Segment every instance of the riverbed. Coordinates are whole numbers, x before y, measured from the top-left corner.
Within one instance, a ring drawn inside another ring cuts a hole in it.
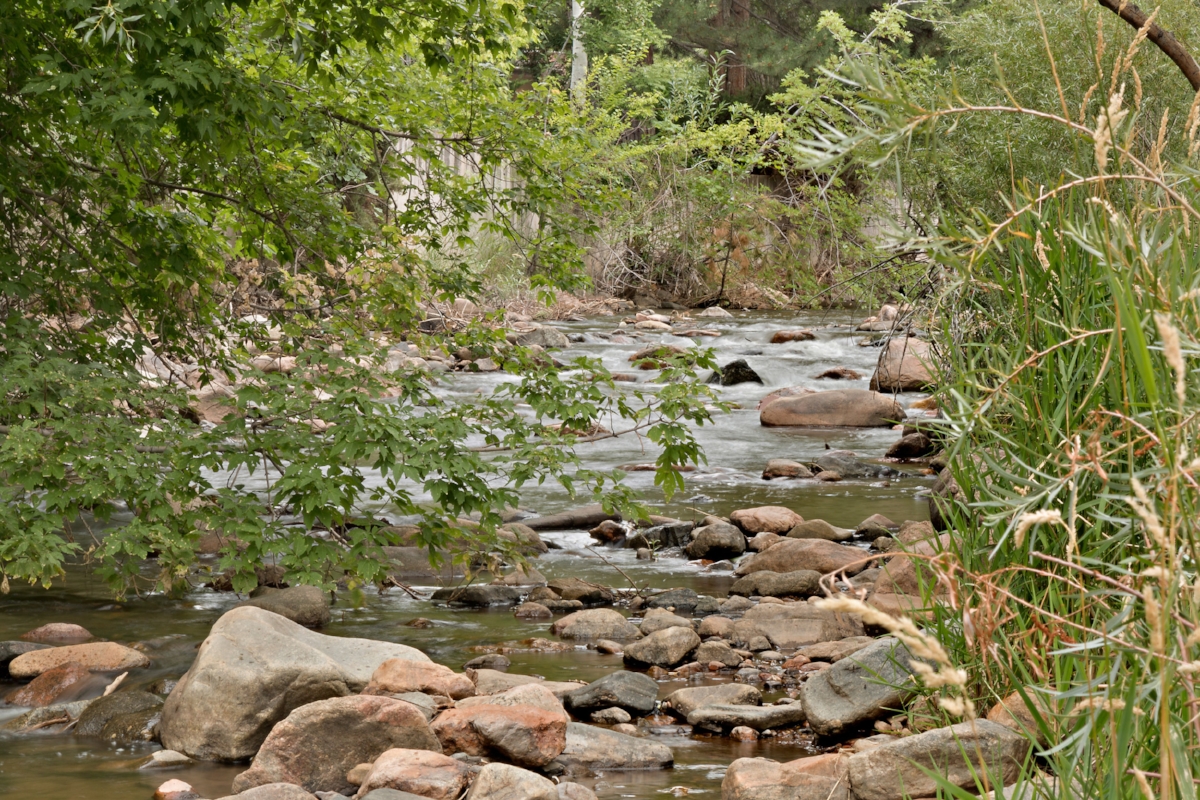
[[[784,505],[809,518],[849,528],[876,512],[899,522],[929,517],[924,493],[933,481],[919,468],[899,465],[903,476],[882,481],[762,480],[761,471],[769,458],[811,461],[827,449],[844,449],[878,459],[899,436],[895,430],[804,430],[761,427],[756,402],[773,389],[799,385],[817,389],[866,388],[880,349],[858,344],[867,334],[853,332],[854,317],[846,312],[779,314],[747,311],[726,319],[697,319],[697,326],[722,332],[720,337],[699,339],[699,345],[713,347],[721,364],[743,357],[764,381],[719,389],[722,398],[739,406],[696,432],[709,462],[685,476],[686,489],[667,504],[653,484],[653,472],[629,472],[624,481],[660,514],[688,520],[757,505]],[[143,645],[154,666],[129,677],[131,685],[144,686],[183,674],[213,622],[240,598],[199,588],[180,597],[150,595],[114,602],[102,581],[77,564],[50,590],[18,586],[0,600],[0,640],[10,640],[46,622],[74,622],[102,638]],[[153,747],[117,748],[92,738],[46,734],[0,736],[0,796],[122,800],[146,798],[168,777],[187,781],[204,797],[223,797],[242,765],[201,765],[167,771],[138,770]],[[424,650],[432,659],[458,670],[484,646],[549,636],[549,622],[516,620],[510,610],[456,610],[394,592],[368,592],[357,607],[341,596],[325,633],[401,642]],[[815,752],[801,741],[782,744],[767,738],[746,744],[719,737],[690,735],[676,724],[651,725],[650,736],[675,750],[676,768],[660,772],[607,774],[592,781],[600,797],[653,798],[688,792],[687,796],[718,798],[725,767],[736,758],[756,755],[785,761]],[[631,549],[603,548],[603,560],[592,551],[595,543],[584,530],[542,534],[557,546],[534,564],[547,578],[578,577],[616,587],[628,587],[628,579],[657,588],[690,587],[701,593],[724,598],[731,582],[730,574],[674,556],[639,562]],[[628,357],[639,348],[658,342],[694,346],[693,340],[658,334],[619,344],[599,335],[617,332],[618,317],[595,317],[554,324],[566,333],[583,339],[559,356],[600,358],[613,372],[630,372]],[[557,680],[593,680],[621,667],[620,655],[601,655],[580,645],[565,653],[516,652],[509,671]],[[653,462],[656,454],[650,442],[631,436],[579,445],[584,466],[598,470]],[[438,390],[448,400],[465,399],[515,377],[502,373],[455,373],[442,376]],[[558,512],[579,504],[554,485],[525,488],[520,507],[541,514]],[[817,334],[816,340],[770,345],[774,331],[807,327]],[[849,367],[864,376],[858,381],[816,380],[815,375],[830,367]],[[418,616],[433,621],[432,628],[416,629],[404,624]],[[688,684],[683,681],[662,682],[660,697]],[[639,373],[640,388],[653,390],[654,373]],[[24,711],[0,706],[0,721]],[[900,395],[904,406],[924,395]]]

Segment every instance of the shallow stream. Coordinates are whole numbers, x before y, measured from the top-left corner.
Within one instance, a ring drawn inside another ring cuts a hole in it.
[[[696,432],[710,463],[685,477],[687,489],[666,505],[648,472],[630,472],[625,480],[662,514],[688,520],[757,505],[786,505],[808,519],[821,518],[837,526],[850,527],[878,512],[896,521],[926,519],[929,511],[921,493],[933,481],[916,468],[891,481],[762,481],[761,471],[768,458],[814,459],[827,448],[852,450],[865,457],[880,457],[899,434],[892,430],[801,430],[760,427],[755,406],[760,398],[774,389],[798,385],[821,389],[866,388],[880,350],[856,344],[867,334],[853,332],[849,313],[820,314],[740,313],[729,319],[697,319],[697,326],[722,331],[722,337],[701,339],[700,345],[716,348],[719,364],[744,357],[765,381],[720,389],[723,398],[742,406]],[[73,622],[108,640],[143,643],[155,665],[129,677],[138,687],[183,674],[215,619],[238,602],[237,596],[198,589],[180,598],[152,595],[114,603],[104,584],[80,566],[50,590],[14,586],[10,595],[0,596],[0,641],[10,640],[46,622]],[[204,797],[221,798],[244,765],[204,765],[166,771],[138,770],[155,745],[121,749],[87,737],[45,734],[0,736],[0,797],[69,798],[76,800],[149,800],[157,786],[169,777],[184,780]],[[335,603],[333,621],[323,633],[402,642],[422,649],[435,660],[458,670],[484,646],[548,635],[548,622],[516,620],[509,609],[483,611],[446,609],[395,591],[385,594],[369,593],[361,607]],[[602,774],[595,782],[599,797],[647,798],[681,796],[719,798],[724,769],[733,759],[752,755],[787,761],[813,752],[800,743],[782,744],[766,738],[750,743],[682,733],[676,725],[657,726],[651,735],[674,750],[677,766],[664,772]],[[639,584],[663,588],[686,586],[702,593],[724,598],[731,582],[728,573],[710,572],[679,557],[637,562],[633,550],[604,548],[603,556]],[[542,538],[562,546],[537,559],[536,568],[549,578],[577,577],[617,587],[628,585],[623,575],[585,548],[595,544],[584,531],[545,533]],[[568,652],[510,653],[510,672],[543,676],[551,680],[593,680],[621,667],[621,657],[600,655],[581,646]],[[595,335],[614,332],[619,318],[599,317],[556,324],[562,331],[587,337],[566,353],[601,358],[613,372],[630,372],[628,358],[636,349],[661,341],[691,346],[692,340],[657,334],[617,345]],[[655,460],[653,446],[632,436],[582,445],[579,451],[587,467],[608,469]],[[454,373],[443,378],[441,390],[447,397],[465,397],[512,378],[501,373]],[[564,510],[577,504],[549,485],[522,492],[522,507],[544,514]],[[816,341],[768,344],[775,330],[813,328]],[[864,375],[861,381],[817,381],[814,376],[827,368],[846,366]],[[403,624],[417,616],[433,620],[432,628],[416,629]],[[688,684],[683,680],[661,683],[660,697]],[[0,706],[0,723],[27,710]],[[639,373],[639,381],[650,381],[656,373]],[[921,395],[902,395],[904,406]]]

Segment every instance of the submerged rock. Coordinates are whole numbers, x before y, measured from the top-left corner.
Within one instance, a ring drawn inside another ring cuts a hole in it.
[[[74,731],[79,736],[98,736],[108,741],[123,744],[135,741],[149,741],[153,739],[160,719],[163,700],[156,695],[140,691],[122,691],[94,700],[80,716],[79,721]]]
[[[137,650],[112,642],[102,642],[41,649],[24,653],[11,660],[8,668],[11,676],[19,680],[29,680],[47,671],[71,662],[93,671],[123,671],[151,666],[150,659]]]
[[[96,678],[89,669],[76,663],[70,662],[45,671],[28,684],[10,692],[5,696],[5,700],[12,705],[27,707],[44,707],[78,698],[94,685]]]
[[[352,793],[356,787],[346,780],[347,773],[358,764],[374,762],[384,751],[395,748],[440,752],[440,745],[419,709],[410,703],[386,697],[346,696],[307,704],[295,710],[273,728],[255,757],[252,767],[235,778],[232,789],[236,792],[271,783],[293,783],[313,792],[320,790]]]
[[[20,635],[21,640],[27,642],[57,644],[87,642],[95,637],[88,630],[76,624],[68,623],[49,623]]]
[[[858,457],[854,452],[845,450],[832,450],[824,453],[817,458],[815,464],[824,472],[835,472],[843,478],[876,478],[897,476],[897,471],[888,466],[870,462]]]
[[[416,649],[399,644],[318,634],[271,612],[252,607],[238,607],[226,613],[215,624],[199,650],[194,663],[169,696],[163,709],[162,738],[164,746],[203,760],[237,761],[253,756],[272,727],[300,705],[346,695],[364,688],[378,666],[392,657],[428,662],[428,657]]]

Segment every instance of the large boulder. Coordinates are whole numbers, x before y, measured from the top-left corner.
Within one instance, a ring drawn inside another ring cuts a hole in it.
[[[565,707],[581,718],[589,717],[592,712],[612,707],[620,708],[636,716],[644,716],[654,711],[659,688],[655,680],[644,674],[618,670],[586,686],[567,694],[564,698]]]
[[[604,608],[578,611],[560,619],[551,626],[551,633],[565,639],[608,639],[622,640],[637,639],[640,635],[638,629],[616,610]]]
[[[306,627],[319,628],[327,624],[331,618],[329,598],[322,590],[314,586],[297,586],[284,589],[274,589],[267,587],[256,589],[252,597],[242,605],[261,608],[275,613]]]
[[[864,569],[868,561],[868,554],[861,549],[819,539],[785,539],[752,556],[741,561],[735,569],[734,575],[739,577],[761,571],[785,573],[800,570],[811,570],[824,574],[843,571],[850,575],[856,574]]]
[[[844,389],[781,398],[763,406],[760,412],[760,425],[772,427],[889,427],[906,418],[903,409],[891,398],[876,392],[858,389]]]
[[[697,559],[717,560],[734,558],[743,554],[746,549],[746,541],[744,533],[732,524],[724,523],[716,523],[693,530],[693,541],[686,547],[686,553],[690,558]]]
[[[515,344],[526,347],[538,346],[544,348],[557,348],[561,349],[570,347],[570,342],[566,334],[551,326],[540,326],[530,331],[522,333],[515,337]]]
[[[753,686],[737,683],[730,683],[721,685],[689,687],[677,690],[665,698],[664,705],[680,717],[687,718],[694,710],[711,705],[761,705],[762,699],[761,691]]]
[[[743,383],[757,383],[761,385],[763,382],[760,376],[753,370],[745,359],[736,359],[728,364],[715,370],[708,379],[707,383],[725,386],[731,386]]]
[[[820,584],[821,573],[814,570],[798,570],[784,573],[765,571],[754,572],[738,579],[729,589],[730,595],[741,596],[787,597],[791,596],[805,597],[823,594]]]
[[[78,624],[57,622],[42,625],[21,635],[20,639],[26,642],[59,644],[69,644],[86,642],[94,638],[90,632]]]
[[[933,797],[939,792],[939,779],[974,793],[983,791],[988,786],[1006,786],[1015,781],[1030,755],[1032,742],[1021,734],[987,720],[976,720],[901,738],[850,756],[848,760],[850,785],[857,800],[898,800]]]
[[[463,753],[474,756],[496,756],[523,766],[542,767],[561,753],[566,744],[567,721],[560,714],[531,706],[477,705],[463,708],[455,708],[445,711],[434,720],[432,728],[446,754]]]
[[[667,668],[680,664],[702,643],[699,637],[692,628],[671,627],[654,633],[625,647],[623,656],[626,664],[656,666]]]
[[[692,624],[690,620],[680,616],[664,608],[651,608],[646,614],[639,628],[641,633],[645,636],[671,627],[678,627],[691,628]]]
[[[729,767],[722,782],[722,800],[851,800],[846,756],[838,752],[795,760],[782,764],[766,758],[743,758],[735,760]]]
[[[752,535],[764,532],[785,534],[796,525],[804,521],[800,515],[788,508],[779,506],[762,506],[758,507],[736,510],[730,516],[730,522],[748,534]]]
[[[238,761],[248,759],[257,751],[272,727],[301,705],[362,691],[379,665],[392,658],[428,662],[428,657],[414,648],[392,643],[321,635],[267,610],[242,606],[229,611],[218,620],[199,649],[195,661],[170,694],[163,709],[162,736],[163,746],[202,760]]]
[[[432,800],[456,800],[467,787],[470,777],[470,770],[462,763],[448,756],[424,750],[392,749],[386,751],[376,759],[358,791],[358,797],[366,797],[372,790],[384,788],[407,792]]]
[[[836,736],[870,722],[900,708],[916,687],[910,662],[914,659],[907,648],[893,638],[885,637],[839,661],[829,668],[815,674],[803,685],[800,696],[810,727],[820,736]]]
[[[471,787],[465,800],[559,800],[558,787],[545,777],[518,767],[499,763],[489,763],[483,767]]]
[[[567,744],[558,760],[568,767],[575,767],[593,771],[604,770],[648,770],[669,768],[674,762],[673,752],[664,745],[610,730],[580,723],[569,723],[567,727]]]
[[[48,648],[26,652],[13,658],[8,665],[9,675],[18,680],[29,680],[47,671],[71,662],[95,672],[110,671],[125,671],[150,666],[150,659],[137,650],[112,642],[101,642]]]
[[[346,780],[347,773],[358,764],[374,762],[384,751],[395,748],[440,752],[441,747],[420,710],[412,704],[391,698],[359,695],[333,698],[300,706],[273,728],[256,755],[252,767],[235,778],[232,789],[237,793],[261,785],[279,782],[296,784],[310,791],[334,791],[349,795],[356,788]]]
[[[870,387],[874,391],[888,392],[920,391],[935,387],[935,378],[933,373],[934,359],[930,343],[914,338],[897,337],[888,340],[882,351],[876,370],[871,380]]]

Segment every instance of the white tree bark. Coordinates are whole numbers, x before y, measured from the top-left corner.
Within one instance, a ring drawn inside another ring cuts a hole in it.
[[[571,0],[570,7],[572,43],[572,61],[570,81],[570,89],[573,95],[578,93],[586,80],[588,65],[588,58],[581,31],[581,21],[584,11],[582,4],[577,0]]]

